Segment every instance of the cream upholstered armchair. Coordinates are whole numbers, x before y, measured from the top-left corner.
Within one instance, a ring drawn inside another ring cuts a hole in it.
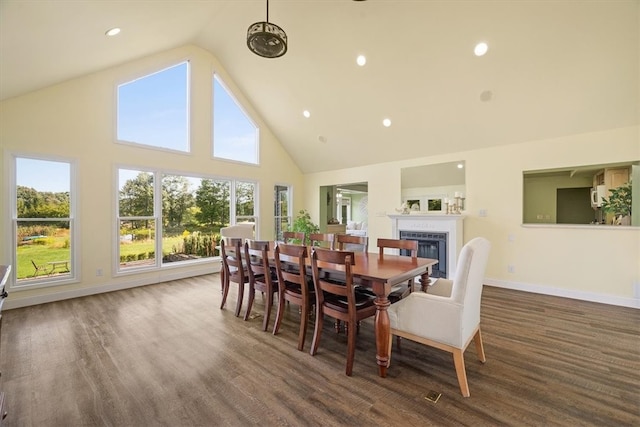
[[[404,299],[390,306],[388,310],[391,329],[389,352],[390,354],[393,335],[405,338],[452,353],[458,380],[462,394],[466,397],[470,396],[464,361],[464,351],[473,339],[479,360],[484,363],[485,358],[480,329],[480,308],[484,274],[490,249],[490,242],[482,237],[471,239],[461,250],[454,280],[440,279],[428,289],[428,293],[414,292]]]
[[[254,232],[255,224],[251,222],[245,223],[240,223],[221,228],[220,233],[221,237],[237,238],[248,239],[254,239]]]

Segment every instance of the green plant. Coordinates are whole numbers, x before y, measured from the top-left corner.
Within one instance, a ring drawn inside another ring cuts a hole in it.
[[[289,229],[289,231],[300,232],[304,232],[308,239],[310,234],[319,232],[319,226],[312,222],[310,215],[305,209],[300,210],[293,223]],[[304,242],[305,244],[308,242]]]
[[[602,208],[604,212],[616,215],[626,216],[631,215],[632,199],[632,184],[630,180],[629,182],[614,189],[610,190],[611,195],[607,198],[603,198]]]

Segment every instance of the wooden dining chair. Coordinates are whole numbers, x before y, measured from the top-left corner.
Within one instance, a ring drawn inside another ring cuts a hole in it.
[[[294,244],[305,245],[306,234],[303,232],[285,231],[282,233],[283,237],[283,242],[286,244],[292,243]]]
[[[278,244],[274,251],[275,266],[277,272],[279,293],[278,296],[278,307],[273,332],[274,336],[278,333],[284,316],[285,302],[289,302],[300,307],[300,319],[297,349],[302,351],[304,347],[309,316],[311,312],[312,307],[315,303],[315,294],[312,280],[307,276],[306,271],[305,261],[308,256],[307,247],[299,245]]]
[[[347,234],[336,234],[337,250],[345,250],[357,252],[361,252],[368,253],[368,236],[355,236]]]
[[[309,245],[312,246],[320,247],[328,249],[335,249],[335,234],[331,233],[313,233],[309,235]]]
[[[418,241],[414,240],[378,238],[377,243],[379,250],[379,257],[383,259],[386,248],[410,251],[410,255],[413,259],[417,257],[418,245]],[[406,296],[413,291],[414,278],[410,278],[407,283],[407,288],[402,285],[397,285],[393,287],[389,295],[389,299],[392,303],[398,301]]]
[[[310,355],[317,354],[323,327],[324,314],[347,323],[347,352],[346,375],[351,377],[355,355],[356,325],[360,320],[376,315],[376,308],[374,298],[356,294],[353,281],[352,268],[355,259],[354,252],[330,250],[319,248],[313,248],[311,256],[312,274],[315,288],[316,302],[316,321],[313,340]],[[325,273],[336,273],[344,278],[344,283],[334,281],[320,273],[321,269]]]
[[[240,315],[244,294],[244,286],[249,280],[248,276],[245,271],[243,263],[243,256],[241,248],[242,238],[222,238],[220,244],[223,269],[224,274],[221,277],[223,288],[220,308],[223,309],[226,302],[231,282],[238,284],[238,293],[235,314],[236,318]]]
[[[274,293],[278,291],[278,286],[276,282],[276,278],[269,264],[269,259],[268,255],[270,242],[267,241],[246,240],[244,245],[245,263],[247,268],[249,283],[249,293],[248,304],[244,318],[245,321],[249,319],[255,297],[256,290],[260,291],[266,298],[263,319],[262,330],[266,331],[268,326],[274,299]]]

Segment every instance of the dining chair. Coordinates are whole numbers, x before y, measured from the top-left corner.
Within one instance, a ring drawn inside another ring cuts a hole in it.
[[[431,288],[428,293],[414,292],[406,298],[392,305],[388,309],[391,331],[389,346],[389,364],[391,360],[391,348],[393,335],[407,339],[452,353],[456,372],[461,392],[464,397],[469,397],[470,393],[465,368],[464,351],[473,339],[478,358],[482,363],[486,362],[480,327],[480,310],[484,276],[491,245],[487,239],[478,236],[464,245],[460,253],[454,279],[450,280],[440,278]]]
[[[336,234],[337,249],[341,250],[355,251],[367,253],[368,251],[368,236],[355,236],[347,234]]]
[[[285,306],[285,302],[289,302],[300,307],[299,313],[300,317],[298,340],[297,349],[303,351],[306,336],[308,321],[312,307],[315,303],[315,294],[312,280],[306,273],[306,269],[305,262],[308,256],[307,246],[298,245],[278,244],[274,250],[275,265],[277,274],[279,294],[278,295],[278,307],[273,332],[274,336],[278,333],[284,316]]]
[[[228,244],[228,239],[237,238],[241,238],[241,246],[246,239],[254,239],[254,234],[255,224],[251,222],[244,222],[235,224],[220,228],[220,235],[221,239],[227,239]],[[224,268],[221,271],[221,283],[224,283]],[[222,287],[222,291],[224,291],[224,287]]]
[[[413,259],[417,257],[418,245],[418,241],[414,240],[378,238],[377,241],[377,246],[379,249],[379,257],[383,259],[386,248],[410,251],[410,255]],[[412,278],[407,281],[407,286],[401,285],[397,285],[392,288],[388,298],[393,303],[398,301],[406,296],[413,291],[414,279]]]
[[[356,294],[353,281],[352,268],[355,261],[354,252],[313,248],[311,255],[312,275],[314,283],[316,299],[316,321],[313,340],[310,355],[317,354],[323,327],[324,314],[347,323],[347,352],[346,375],[351,377],[354,363],[357,322],[376,314],[376,307],[374,303],[374,298],[364,295]],[[341,276],[342,280],[338,282],[320,274],[320,269],[325,273],[336,273]]]
[[[236,318],[240,315],[244,294],[244,286],[249,280],[248,276],[245,271],[243,263],[243,257],[241,249],[242,238],[223,238],[220,242],[221,254],[223,269],[223,274],[221,278],[223,287],[222,294],[222,299],[220,308],[223,309],[226,302],[231,282],[238,284],[238,293],[235,314]]]
[[[283,237],[283,242],[286,244],[292,243],[296,244],[303,245],[305,244],[306,234],[303,232],[285,231],[282,233]]]
[[[311,246],[324,248],[331,249],[335,249],[335,234],[329,233],[313,233],[309,235],[309,245]]]
[[[268,254],[270,245],[269,241],[246,240],[244,245],[245,263],[247,268],[249,283],[249,293],[248,304],[244,318],[245,321],[249,319],[255,297],[256,290],[260,291],[266,298],[264,310],[262,330],[266,331],[268,326],[274,299],[274,293],[278,291],[278,287],[275,275],[270,267]]]

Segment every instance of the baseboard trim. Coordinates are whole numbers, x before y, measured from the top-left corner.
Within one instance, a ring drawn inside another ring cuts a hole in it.
[[[559,288],[543,285],[507,281],[488,278],[484,278],[485,285],[528,292],[574,299],[599,303],[626,307],[640,309],[640,299],[627,297],[621,297],[612,295]]]
[[[11,298],[6,300],[2,311],[69,299],[93,295],[160,283],[219,272],[219,267],[213,269],[209,266],[187,270],[163,270],[153,277],[147,277],[143,279],[136,279],[131,275],[131,280],[115,283],[110,283],[72,290],[57,292],[53,292],[49,294],[24,297]]]

